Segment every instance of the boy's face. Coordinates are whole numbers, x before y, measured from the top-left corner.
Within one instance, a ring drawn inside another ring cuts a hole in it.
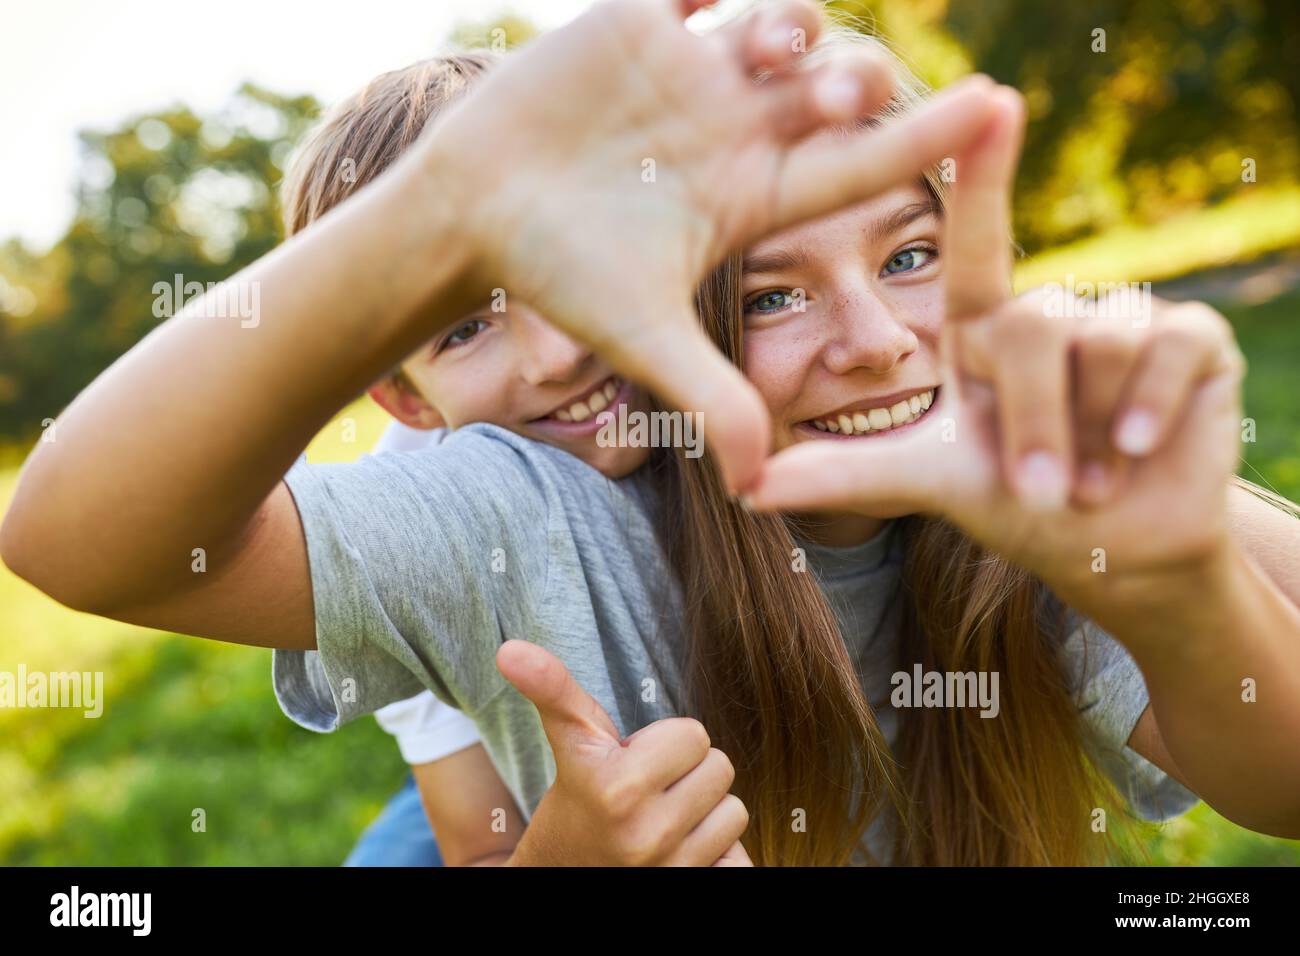
[[[494,424],[523,436],[564,449],[613,479],[629,474],[647,460],[649,448],[619,446],[599,440],[598,412],[626,407],[626,413],[651,410],[645,391],[612,374],[609,368],[589,351],[524,307],[513,307],[503,312],[483,310],[449,328],[403,362],[402,370],[418,394],[392,380],[374,386],[369,394],[399,421],[416,428],[459,427],[478,422]],[[605,430],[617,439],[618,427]]]

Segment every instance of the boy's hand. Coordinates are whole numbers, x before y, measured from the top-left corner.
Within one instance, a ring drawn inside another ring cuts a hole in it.
[[[542,648],[524,641],[506,641],[498,653],[498,667],[511,683],[536,705],[555,758],[557,779],[539,804],[511,861],[513,865],[752,866],[738,840],[748,824],[748,814],[738,797],[728,794],[735,772],[726,754],[711,748],[702,724],[686,717],[658,720],[622,740],[604,709],[580,687],[560,661]]]
[[[961,147],[981,126],[988,104],[989,81],[981,76],[953,87],[911,115],[876,131],[808,140],[809,133],[867,115],[891,94],[892,74],[878,58],[860,51],[815,69],[798,68],[796,53],[816,41],[821,15],[809,0],[787,0],[720,31],[699,37],[684,28],[681,17],[706,4],[684,0],[618,0],[600,5],[570,25],[541,38],[492,72],[469,95],[431,125],[420,148],[426,201],[453,209],[471,242],[472,282],[486,300],[494,288],[525,302],[678,408],[704,412],[707,436],[731,489],[747,487],[768,451],[770,427],[762,401],[742,375],[713,348],[699,326],[692,300],[697,284],[724,256],[775,230],[859,200],[911,179]],[[752,76],[767,68],[778,74],[761,85]]]

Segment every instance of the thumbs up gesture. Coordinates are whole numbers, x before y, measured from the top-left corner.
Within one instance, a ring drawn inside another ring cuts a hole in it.
[[[497,663],[503,675],[536,706],[556,762],[556,780],[538,806],[511,860],[516,865],[752,866],[738,840],[748,824],[748,814],[741,801],[729,792],[735,771],[727,756],[712,746],[703,725],[690,717],[657,720],[623,740],[605,710],[579,686],[560,660],[542,648],[524,641],[507,641],[498,652]]]

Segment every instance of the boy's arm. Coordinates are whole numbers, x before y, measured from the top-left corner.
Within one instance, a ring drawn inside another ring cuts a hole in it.
[[[438,329],[471,307],[454,215],[422,183],[418,157],[413,156],[304,232],[166,322],[94,382],[59,418],[51,441],[41,442],[28,461],[0,534],[0,550],[11,569],[70,607],[137,623],[238,642],[297,648],[315,647],[310,581],[302,527],[282,476],[328,417]],[[238,283],[257,306],[250,321],[215,293]],[[195,549],[203,549],[206,572],[194,572]]]
[[[511,794],[497,773],[483,746],[476,744],[432,762],[414,765],[412,769],[424,808],[447,866],[492,866],[505,865],[527,826]]]

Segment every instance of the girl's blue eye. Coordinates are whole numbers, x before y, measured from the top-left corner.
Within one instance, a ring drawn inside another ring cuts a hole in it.
[[[762,313],[770,313],[779,311],[787,306],[792,298],[788,292],[781,290],[771,290],[761,293],[750,299],[746,305],[746,311],[754,311]]]
[[[888,261],[885,267],[885,272],[891,274],[897,274],[915,270],[926,264],[934,254],[931,250],[919,247],[913,247],[899,252]]]

